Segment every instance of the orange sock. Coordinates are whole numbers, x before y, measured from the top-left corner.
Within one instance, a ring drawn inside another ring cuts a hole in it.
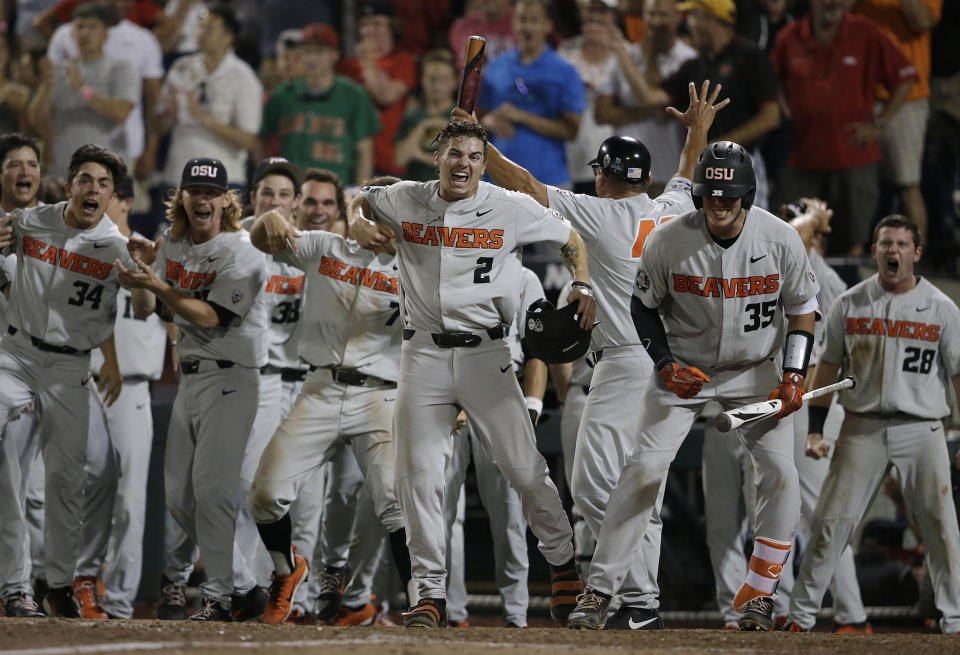
[[[776,590],[783,567],[790,553],[791,544],[763,537],[756,537],[754,548],[745,582],[738,592],[734,600],[734,609],[739,611],[746,602],[758,596],[771,596]]]

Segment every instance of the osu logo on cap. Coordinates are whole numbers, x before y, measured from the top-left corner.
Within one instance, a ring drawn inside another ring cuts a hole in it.
[[[198,177],[203,177],[216,178],[218,174],[218,166],[207,164],[200,164],[192,166],[190,173],[191,177],[197,178]]]
[[[705,178],[708,180],[715,180],[732,181],[734,178],[734,168],[710,166],[705,169]]]

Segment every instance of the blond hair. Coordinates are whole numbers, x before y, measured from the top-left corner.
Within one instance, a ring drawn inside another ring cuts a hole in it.
[[[173,238],[180,239],[189,237],[189,221],[184,206],[177,201],[181,188],[174,191],[165,203],[167,208],[166,217],[171,224],[170,234]],[[220,222],[220,232],[236,232],[242,229],[240,222],[242,215],[242,209],[236,191],[228,190],[224,192],[228,196],[229,204],[223,209]]]

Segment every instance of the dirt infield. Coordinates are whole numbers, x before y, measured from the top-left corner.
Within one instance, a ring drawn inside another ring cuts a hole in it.
[[[346,628],[299,626],[269,626],[257,624],[204,624],[139,620],[100,622],[89,621],[0,619],[0,655],[61,655],[115,653],[162,653],[196,655],[254,652],[266,655],[478,655],[492,652],[535,653],[641,653],[645,655],[692,654],[698,653],[751,655],[841,653],[879,655],[937,655],[960,652],[960,635],[882,634],[863,636],[839,636],[826,633],[793,634],[785,633],[743,633],[714,630],[668,630],[653,632],[583,632],[551,628],[518,629],[492,628],[464,628],[440,630],[405,630],[401,628]]]

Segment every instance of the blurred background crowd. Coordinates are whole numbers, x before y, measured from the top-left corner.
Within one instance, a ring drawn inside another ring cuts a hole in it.
[[[593,193],[593,172],[585,165],[603,139],[614,133],[639,137],[653,153],[654,194],[676,169],[683,136],[663,107],[686,108],[688,81],[719,81],[733,102],[717,116],[709,138],[734,140],[750,148],[760,180],[757,205],[776,208],[802,197],[821,197],[835,212],[827,255],[863,255],[874,219],[896,211],[911,216],[927,236],[926,270],[955,274],[960,178],[960,3],[937,0],[417,0],[99,0],[2,0],[0,25],[0,132],[22,130],[43,140],[45,193],[59,195],[68,155],[80,144],[96,142],[127,156],[138,188],[131,226],[152,237],[163,220],[162,198],[176,184],[183,160],[197,156],[217,157],[227,165],[232,186],[245,191],[257,160],[277,154],[305,168],[318,167],[337,172],[349,187],[379,173],[421,180],[434,176],[431,141],[453,106],[466,38],[474,33],[485,37],[487,59],[478,111],[500,149],[546,183]]]

